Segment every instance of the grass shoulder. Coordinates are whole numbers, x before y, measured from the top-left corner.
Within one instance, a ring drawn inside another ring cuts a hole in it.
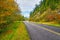
[[[55,27],[60,28],[60,24],[55,23],[45,22],[35,22],[38,24],[46,24],[46,25]]]
[[[25,26],[26,25],[22,22],[15,22],[11,24],[10,24],[7,29],[8,29],[8,30],[0,35],[0,40],[30,40],[30,38]]]

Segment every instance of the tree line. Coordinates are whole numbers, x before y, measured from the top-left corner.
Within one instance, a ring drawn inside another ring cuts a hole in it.
[[[17,3],[13,0],[0,0],[0,32],[2,28],[3,29],[7,27],[7,25],[8,25],[14,22],[15,21],[23,21],[24,20],[24,16],[21,15],[21,10],[19,8]]]
[[[30,14],[30,21],[41,22],[55,22],[60,23],[60,0],[41,0],[40,4],[38,6],[37,4],[35,8]]]

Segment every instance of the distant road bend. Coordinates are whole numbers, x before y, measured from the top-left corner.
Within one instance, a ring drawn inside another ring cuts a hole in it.
[[[50,27],[50,29],[47,27],[41,27],[44,25],[40,24],[40,25],[29,22],[25,22],[27,21],[24,22],[30,35],[31,39],[32,40],[60,40],[60,33],[56,32],[56,31],[51,29]]]

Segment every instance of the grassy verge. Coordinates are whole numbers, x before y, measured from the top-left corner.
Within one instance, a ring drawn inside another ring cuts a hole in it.
[[[0,35],[0,40],[30,40],[28,33],[23,22],[16,22],[12,24],[11,24],[6,32],[5,32],[1,34]]]
[[[60,28],[60,24],[49,23],[43,22],[37,22],[37,24],[45,24],[51,26]]]
[[[60,28],[60,24],[45,24],[51,26]]]

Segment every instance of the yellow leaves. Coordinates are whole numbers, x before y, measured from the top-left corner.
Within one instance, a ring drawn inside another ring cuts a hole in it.
[[[0,17],[5,16],[5,14],[1,14]]]
[[[14,21],[14,20],[20,20],[20,17],[21,17],[19,12],[20,10],[18,9],[18,6],[17,3],[14,0],[2,0],[0,1],[0,20],[4,20],[4,21],[6,20],[6,21]],[[1,23],[3,23],[3,21],[0,21]],[[17,15],[18,12],[19,14]],[[2,17],[3,19],[1,19]],[[4,19],[6,19],[4,20]]]
[[[13,13],[7,12],[3,12],[5,13],[0,14],[0,17],[8,16],[12,14]]]
[[[2,20],[1,19],[0,24],[5,23],[7,22]]]

